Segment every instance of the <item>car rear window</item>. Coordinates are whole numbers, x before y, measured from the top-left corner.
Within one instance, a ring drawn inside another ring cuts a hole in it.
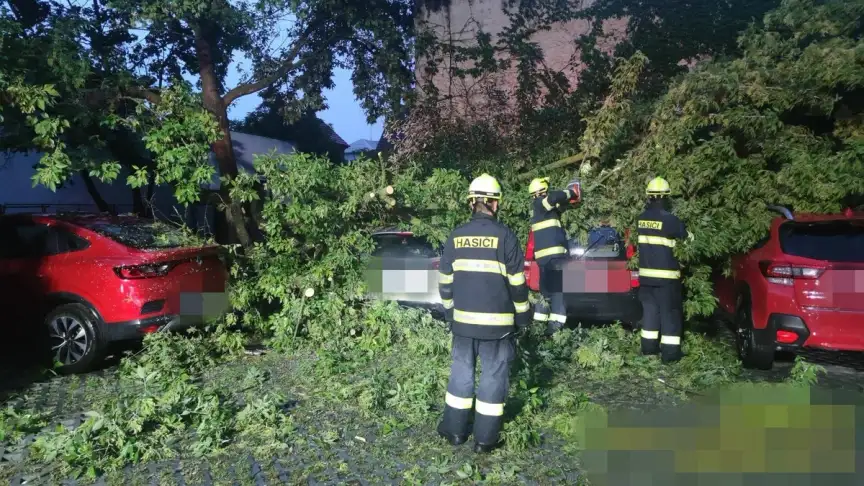
[[[384,235],[375,235],[376,249],[372,255],[382,257],[418,257],[433,258],[438,256],[438,252],[425,239],[409,235],[388,234]]]
[[[864,221],[856,220],[854,221],[837,221],[813,223],[784,223],[779,229],[780,244],[783,251],[787,255],[832,262],[864,262]]]
[[[614,229],[606,227],[607,228],[594,228],[589,234],[587,243],[574,238],[569,241],[570,251],[571,256],[578,257],[588,260],[626,260],[626,246],[624,241],[618,233]]]
[[[159,221],[126,221],[118,222],[95,222],[86,224],[85,227],[124,245],[137,249],[158,249],[177,248],[195,245],[190,237],[177,228]]]

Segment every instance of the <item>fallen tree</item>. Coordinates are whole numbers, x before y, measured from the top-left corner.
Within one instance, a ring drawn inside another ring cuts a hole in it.
[[[435,171],[429,183],[399,191],[413,209],[426,196],[436,200],[423,208],[428,213],[458,210],[470,175],[488,171],[501,179],[505,192],[501,216],[522,238],[526,236],[530,205],[525,185],[531,177],[549,176],[559,186],[578,173],[586,190],[584,205],[564,215],[569,234],[579,236],[603,218],[611,217],[620,228],[631,227],[644,206],[644,185],[655,176],[667,177],[675,192],[675,209],[697,238],[679,249],[688,291],[687,316],[709,315],[715,308],[711,282],[712,274],[726,270],[730,256],[749,250],[764,235],[774,215],[765,206],[776,203],[803,212],[835,212],[864,203],[864,163],[861,158],[864,139],[864,42],[860,37],[864,0],[817,2],[809,0],[786,0],[760,24],[751,27],[739,37],[740,58],[705,62],[672,84],[662,98],[646,99],[640,91],[639,77],[650,62],[640,53],[619,63],[609,92],[599,110],[587,118],[580,142],[580,153],[552,162],[538,157],[528,161],[519,155],[476,160],[461,172]],[[415,230],[442,238],[461,216],[430,215],[416,221]],[[414,167],[414,182],[430,172]]]
[[[764,235],[773,216],[765,205],[778,204],[803,212],[838,212],[846,207],[861,204],[864,193],[864,124],[864,41],[860,37],[864,0],[819,2],[808,0],[785,0],[779,9],[766,15],[764,29],[750,28],[740,38],[741,58],[706,63],[676,82],[656,104],[650,116],[644,132],[633,134],[637,144],[619,156],[611,168],[616,173],[587,200],[587,205],[573,216],[580,219],[593,214],[612,214],[620,224],[630,226],[642,208],[644,186],[650,178],[659,175],[668,178],[675,192],[675,211],[685,220],[697,239],[681,248],[680,257],[686,268],[689,296],[686,308],[688,316],[710,314],[715,305],[708,279],[712,272],[725,268],[729,256],[749,249]]]
[[[744,54],[738,59],[712,62],[683,77],[647,110],[642,99],[623,121],[607,114],[627,101],[622,97],[590,120],[581,145],[589,160],[571,160],[554,167],[534,165],[560,185],[571,177],[577,161],[589,191],[585,204],[565,217],[571,234],[588,228],[598,216],[613,215],[621,226],[629,226],[642,206],[644,185],[653,175],[665,175],[677,190],[676,209],[698,238],[681,249],[690,295],[686,308],[691,315],[709,313],[714,305],[708,278],[733,253],[747,250],[763,233],[771,216],[764,208],[766,203],[784,204],[801,211],[838,211],[864,193],[864,171],[861,160],[864,113],[864,46],[859,38],[864,0],[825,3],[792,0],[766,18],[767,29],[751,29],[740,38]],[[502,219],[525,237],[529,207],[523,165],[506,158],[475,161],[466,172],[411,165],[395,168],[379,160],[362,159],[336,168],[323,158],[293,154],[258,158],[255,174],[242,174],[230,185],[234,200],[246,202],[263,198],[262,230],[269,238],[253,245],[234,268],[232,325],[238,320],[260,333],[277,349],[315,348],[315,362],[297,373],[315,370],[316,393],[378,419],[399,414],[406,425],[435,420],[431,405],[440,403],[446,376],[446,335],[429,318],[366,302],[365,257],[373,248],[370,232],[383,226],[402,225],[439,242],[470,214],[464,196],[471,174],[496,168],[505,190]],[[211,355],[237,348],[237,336],[225,333],[186,343],[151,338],[147,351],[123,370],[132,388],[88,418],[79,432],[56,431],[36,443],[37,458],[48,463],[60,458],[79,472],[119,469],[126,462],[174,455],[161,445],[196,429],[193,451],[204,454],[231,438],[269,449],[285,443],[292,430],[281,414],[280,397],[270,395],[241,406],[214,388],[200,386],[190,378],[211,367]],[[587,374],[565,375],[554,389],[538,378],[547,370],[566,373],[576,365],[596,381],[652,373],[650,361],[637,355],[637,336],[615,326],[590,334],[576,354],[572,332],[545,341],[532,356],[545,362],[518,369],[513,393],[524,406],[504,432],[512,449],[537,443],[539,427],[549,425],[572,442],[579,418],[571,385]],[[679,388],[728,382],[736,359],[694,335],[684,346],[703,347],[683,360],[678,371],[699,367],[692,374],[676,373]],[[619,69],[619,85],[635,87],[627,96],[639,95],[632,80],[638,71]],[[24,421],[21,415],[9,413],[0,422]],[[261,389],[260,377],[250,372],[251,382]],[[261,177],[267,182],[264,193],[256,189]],[[144,396],[134,386],[150,386]],[[544,406],[556,415],[542,417]]]

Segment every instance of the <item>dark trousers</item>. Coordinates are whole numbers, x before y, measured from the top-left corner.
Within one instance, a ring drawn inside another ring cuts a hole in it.
[[[564,327],[566,323],[566,308],[563,290],[563,279],[562,266],[566,260],[560,258],[556,258],[549,261],[538,264],[540,285],[540,293],[548,303],[539,303],[535,306],[534,321],[547,322],[547,332],[552,333]]]
[[[641,286],[639,290],[639,297],[643,307],[643,313],[641,335],[641,349],[643,354],[661,354],[661,358],[665,361],[677,361],[682,357],[681,348],[682,324],[682,294],[680,282],[676,281],[658,286]]]
[[[487,445],[496,445],[499,441],[499,435],[503,419],[504,405],[508,394],[510,366],[515,356],[515,344],[512,338],[497,340],[478,340],[454,335],[452,345],[452,364],[445,402],[445,410],[440,430],[446,434],[468,436],[471,410],[476,412],[474,419],[474,438],[476,443]],[[478,356],[481,364],[481,372],[475,400],[475,367]]]

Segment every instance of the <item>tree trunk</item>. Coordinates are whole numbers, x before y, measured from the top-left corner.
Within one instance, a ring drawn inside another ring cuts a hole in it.
[[[144,216],[148,218],[153,218],[153,211],[152,202],[154,197],[155,185],[155,173],[151,170],[149,174],[149,178],[144,203]]]
[[[144,205],[142,197],[142,192],[140,188],[132,188],[132,199],[133,213],[140,217],[144,217]]]
[[[100,212],[105,212],[115,214],[111,207],[102,197],[90,176],[86,171],[82,170],[79,173],[87,189],[87,190]]]
[[[220,91],[220,84],[215,72],[212,54],[212,47],[207,38],[207,31],[199,24],[195,29],[195,40],[196,52],[199,63],[199,72],[201,80],[203,101],[205,108],[215,116],[222,134],[222,139],[212,143],[212,149],[218,165],[220,175],[230,180],[235,178],[238,173],[237,165],[232,144],[227,109]],[[252,242],[246,226],[245,219],[241,205],[231,200],[228,186],[222,183],[219,192],[225,207],[225,215],[239,242],[245,247],[249,247]]]

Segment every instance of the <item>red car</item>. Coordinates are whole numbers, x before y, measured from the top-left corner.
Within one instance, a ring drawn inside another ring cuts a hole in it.
[[[642,308],[638,296],[639,279],[637,271],[628,269],[628,262],[635,253],[635,248],[628,240],[629,232],[625,232],[624,237],[610,236],[594,241],[590,237],[588,245],[582,246],[574,240],[570,240],[569,259],[563,271],[565,302],[568,317],[589,321],[619,321],[636,326],[642,318]],[[530,230],[526,250],[525,274],[530,290],[539,291],[539,270],[534,258],[534,241],[533,234]]]
[[[194,247],[188,245],[183,234],[166,224],[137,218],[76,215],[0,215],[0,304],[3,311],[3,327],[21,336],[40,336],[44,352],[49,350],[60,371],[73,373],[87,370],[103,355],[110,344],[121,341],[140,340],[145,334],[164,329],[180,329],[201,321],[207,316],[217,314],[226,308],[227,271],[217,246]]]
[[[838,215],[793,215],[788,209],[773,207],[784,216],[773,219],[769,233],[749,253],[732,258],[732,277],[718,277],[714,284],[721,311],[731,316],[734,324],[739,357],[746,367],[761,369],[771,369],[777,351],[795,351],[805,347],[829,350],[864,351],[864,213],[855,213],[850,210]]]

